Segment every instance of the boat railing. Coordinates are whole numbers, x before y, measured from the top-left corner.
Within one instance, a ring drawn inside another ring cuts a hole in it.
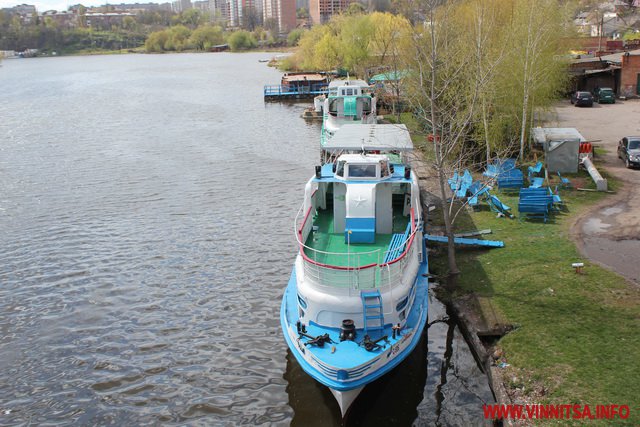
[[[413,209],[411,211],[411,231],[404,243],[404,251],[395,258],[387,262],[381,263],[389,251],[383,251],[379,249],[367,252],[352,253],[352,252],[341,253],[321,251],[308,246],[304,244],[313,228],[312,214],[316,208],[313,196],[312,202],[301,219],[305,207],[301,207],[296,217],[295,232],[303,264],[305,279],[316,286],[320,287],[362,289],[378,288],[392,286],[400,281],[408,262],[414,257],[415,247],[413,243],[418,229]],[[329,257],[341,259],[345,265],[335,265],[319,262]],[[369,263],[365,264],[362,259],[366,259]],[[376,262],[369,262],[375,258]]]
[[[308,94],[312,95],[327,94],[327,83],[314,83],[316,84],[304,85],[287,84],[273,85],[265,85],[263,91],[265,96],[273,96],[296,95]]]

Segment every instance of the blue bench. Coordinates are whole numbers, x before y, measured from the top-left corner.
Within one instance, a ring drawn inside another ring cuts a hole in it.
[[[357,218],[347,217],[345,221],[345,243],[349,244],[360,243],[375,243],[375,231],[376,227],[375,222],[375,218]]]
[[[520,218],[541,217],[545,223],[548,221],[549,207],[547,203],[541,203],[530,200],[530,201],[524,200],[519,202],[518,209],[520,214]]]
[[[523,187],[524,183],[523,177],[499,177],[497,181],[498,187],[500,189],[519,189]]]
[[[474,181],[467,191],[472,195],[467,199],[467,203],[471,206],[474,207],[478,206],[478,197],[489,192],[489,187],[480,181]]]
[[[552,196],[553,200],[553,204],[559,206],[558,210],[559,208],[565,206],[563,201],[558,191],[558,187],[556,185],[555,191],[552,191],[550,187],[549,190],[549,194]]]
[[[483,175],[491,178],[495,178],[503,174],[507,173],[511,170],[515,169],[516,165],[516,159],[499,159],[490,164],[487,165],[487,168]]]
[[[519,189],[523,187],[524,183],[524,177],[522,172],[518,169],[512,169],[507,172],[498,175],[497,180],[497,184],[499,189]]]
[[[458,190],[455,193],[457,198],[462,199],[467,196],[467,192],[471,185],[472,185],[473,179],[469,171],[465,170],[462,177],[459,179],[460,183]]]
[[[491,210],[495,212],[500,216],[502,215],[507,216],[511,219],[513,217],[510,211],[512,209],[500,201],[498,197],[487,192],[487,201],[489,205]]]
[[[533,188],[541,188],[544,182],[544,178],[540,177],[534,177],[530,178],[530,187]]]
[[[456,192],[459,188],[460,184],[460,179],[457,171],[455,171],[453,177],[448,179],[448,181],[450,188],[452,192]]]
[[[520,218],[540,217],[547,223],[549,213],[553,208],[554,199],[553,195],[549,193],[550,189],[539,187],[540,188],[530,187],[528,188],[520,189],[520,197],[518,206],[518,210],[520,214]]]
[[[405,233],[401,233],[393,234],[390,244],[383,261],[383,264],[387,263],[396,259],[403,253],[405,248],[405,244],[411,232],[411,222],[408,223]]]
[[[572,186],[571,181],[567,178],[562,177],[561,173],[558,171],[557,173],[560,179],[562,187],[570,187]]]
[[[520,191],[519,195],[520,199],[526,198],[529,197],[541,196],[545,196],[549,195],[549,191],[548,188],[544,187],[530,187],[528,188],[522,188]]]
[[[528,169],[528,176],[530,180],[536,174],[541,172],[543,164],[542,162],[537,162],[535,166],[529,166]]]

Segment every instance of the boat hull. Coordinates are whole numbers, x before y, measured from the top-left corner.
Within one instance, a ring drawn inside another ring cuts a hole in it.
[[[421,263],[414,282],[415,290],[414,302],[407,316],[407,322],[400,335],[382,349],[370,353],[370,360],[361,360],[356,363],[352,361],[331,365],[318,354],[313,346],[305,345],[305,341],[300,339],[296,324],[298,319],[297,286],[296,272],[294,267],[284,295],[281,310],[281,323],[285,339],[291,351],[305,372],[317,381],[331,389],[344,415],[350,406],[364,387],[389,372],[404,360],[413,350],[419,342],[427,320],[428,302],[428,265],[426,260]],[[347,350],[338,349],[337,354],[349,354],[348,346],[359,346],[354,342],[342,342],[332,347],[347,345]],[[336,331],[327,331],[334,336]]]

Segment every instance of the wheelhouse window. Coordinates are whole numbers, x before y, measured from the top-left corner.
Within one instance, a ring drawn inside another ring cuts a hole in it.
[[[348,171],[350,178],[377,178],[376,169],[377,169],[375,164],[350,164]]]
[[[336,175],[342,177],[344,176],[344,167],[346,162],[344,161],[339,161],[337,167],[336,171]]]

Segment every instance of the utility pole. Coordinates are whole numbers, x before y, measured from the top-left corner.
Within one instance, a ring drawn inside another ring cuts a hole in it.
[[[599,36],[598,55],[599,57],[602,50],[601,45],[602,44],[603,26],[604,14],[603,14],[600,19],[599,28],[599,32],[598,30]]]

